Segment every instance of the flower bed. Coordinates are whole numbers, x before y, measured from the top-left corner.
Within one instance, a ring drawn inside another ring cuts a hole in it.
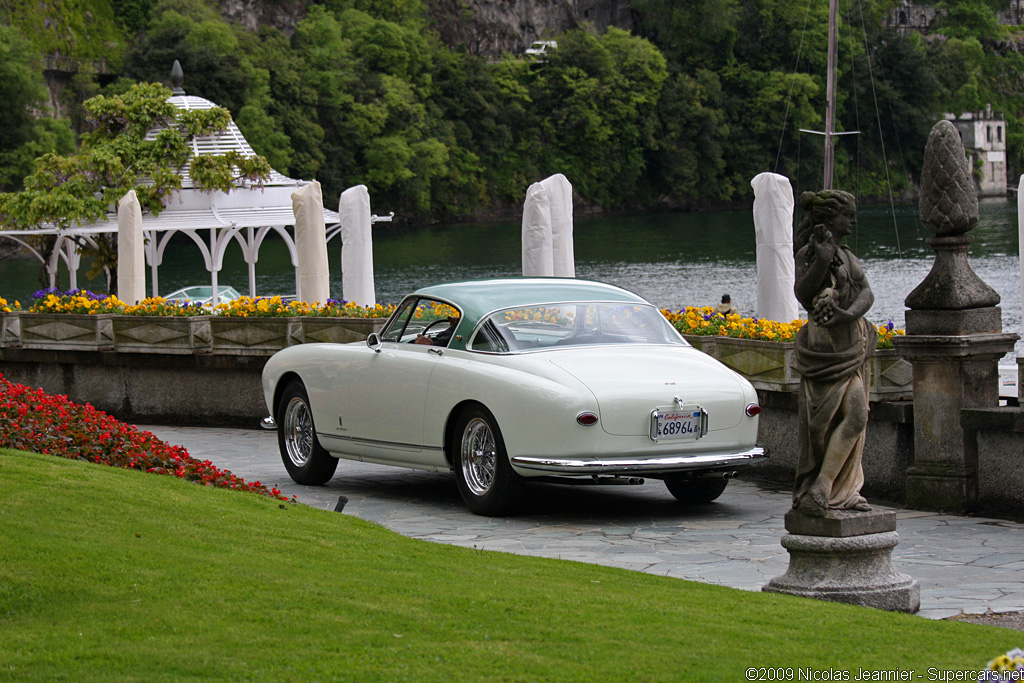
[[[358,341],[379,330],[396,306],[381,304],[363,306],[332,299],[321,305],[282,300],[280,296],[261,298],[243,297],[217,306],[172,302],[159,297],[148,298],[136,305],[128,305],[116,297],[79,290],[46,289],[35,292],[31,307],[26,312],[0,298],[0,345],[7,347],[22,346],[41,349],[116,350],[120,352],[185,354],[218,351],[248,355],[268,355],[290,345],[313,341],[346,342]]]
[[[746,377],[756,388],[773,391],[794,392],[799,388],[800,378],[793,365],[795,335],[807,321],[795,320],[789,323],[717,314],[712,307],[689,307],[681,311],[662,310],[666,317],[694,347],[714,357]],[[878,345],[868,368],[870,399],[874,401],[908,399],[912,397],[912,366],[893,349],[892,337],[904,334],[904,330],[896,329],[890,319],[886,325],[876,326]]]
[[[121,422],[88,404],[80,405],[69,401],[66,396],[47,394],[40,390],[9,382],[0,373],[0,418],[5,426],[0,432],[0,447],[22,450],[112,466],[174,476],[206,486],[213,486],[255,493],[289,501],[277,488],[268,488],[258,481],[250,483],[226,470],[219,469],[208,460],[199,461],[191,457],[184,448],[167,444],[150,433]]]
[[[787,323],[783,322],[716,313],[713,307],[688,307],[683,310],[674,311],[667,309],[662,310],[663,315],[684,335],[693,336],[712,336],[778,342],[792,342],[800,328],[806,324],[805,320],[798,319]],[[893,321],[889,320],[886,325],[875,325],[878,336],[878,349],[893,349],[892,337],[905,334],[904,330],[895,328]]]

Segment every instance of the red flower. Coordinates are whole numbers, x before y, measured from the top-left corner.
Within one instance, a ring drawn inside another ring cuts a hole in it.
[[[226,470],[220,470],[208,460],[200,461],[193,459],[181,446],[172,446],[156,438],[152,433],[139,431],[136,427],[122,423],[88,404],[80,405],[71,402],[63,395],[47,395],[41,390],[9,382],[0,373],[0,421],[6,426],[0,432],[0,446],[154,473],[167,474],[224,488],[237,488],[295,503],[294,495],[290,500],[277,489],[270,490],[259,482],[248,484]]]

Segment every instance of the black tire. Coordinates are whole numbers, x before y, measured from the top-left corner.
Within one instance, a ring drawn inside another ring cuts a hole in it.
[[[332,479],[338,464],[338,459],[330,455],[318,442],[315,427],[307,393],[301,381],[293,379],[286,387],[277,406],[276,418],[280,454],[285,467],[292,480],[301,485],[321,485]]]
[[[710,503],[722,495],[728,483],[727,478],[680,478],[665,478],[665,484],[669,491],[679,502],[690,504]]]
[[[521,500],[525,482],[511,467],[500,431],[492,415],[482,408],[470,408],[463,411],[457,423],[454,439],[454,467],[459,491],[468,508],[475,514],[489,516],[504,516],[514,512]]]

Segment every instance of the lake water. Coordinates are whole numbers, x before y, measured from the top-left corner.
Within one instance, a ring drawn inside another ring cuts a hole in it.
[[[577,277],[603,281],[630,289],[663,308],[716,304],[726,292],[745,316],[755,313],[756,266],[753,220],[749,210],[677,214],[655,214],[577,219],[573,230]],[[521,274],[520,222],[471,223],[405,227],[379,222],[374,229],[375,282],[378,301],[396,302],[406,293],[420,286],[447,281]],[[890,320],[903,328],[906,295],[928,274],[935,257],[924,240],[931,234],[920,225],[916,206],[883,207],[862,207],[856,232],[848,239],[849,246],[860,258],[876,299],[867,319],[880,325]],[[1004,331],[1021,333],[1022,316],[1016,202],[1002,199],[983,201],[968,258],[975,271],[1000,294]],[[210,282],[194,243],[182,236],[170,244],[158,275],[163,294],[187,285]],[[268,239],[262,247],[257,270],[258,294],[294,293],[294,275],[283,243]],[[0,297],[21,299],[23,306],[37,288],[38,261],[22,259],[0,262]],[[248,285],[247,269],[237,243],[229,249],[218,281],[246,293]],[[331,295],[341,299],[340,242],[334,239],[329,245],[332,272]],[[106,288],[101,281],[84,281],[85,267],[80,271],[79,285],[100,292]]]

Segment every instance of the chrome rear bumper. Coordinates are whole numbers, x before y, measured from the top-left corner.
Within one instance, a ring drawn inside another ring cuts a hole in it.
[[[717,454],[683,455],[637,459],[624,459],[606,460],[584,457],[569,457],[513,456],[510,460],[513,466],[520,469],[546,473],[557,473],[569,475],[611,474],[628,473],[662,473],[707,470],[749,465],[767,459],[767,453],[763,447],[756,447],[737,453]]]

